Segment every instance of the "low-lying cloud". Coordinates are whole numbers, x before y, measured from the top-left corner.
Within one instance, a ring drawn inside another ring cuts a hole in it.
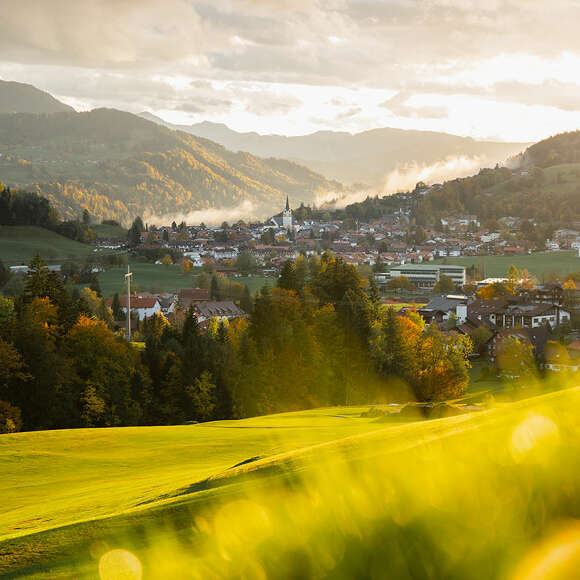
[[[225,221],[231,223],[241,220],[245,221],[255,218],[258,213],[258,208],[250,200],[245,200],[238,205],[233,207],[219,208],[210,208],[184,213],[170,213],[162,215],[148,215],[144,216],[144,221],[148,223],[159,225],[166,225],[173,222],[180,223],[184,221],[189,225],[195,225],[203,223],[207,225],[219,225]]]
[[[422,181],[428,184],[438,183],[449,179],[470,176],[490,163],[485,157],[451,156],[430,165],[423,165],[416,163],[409,164],[398,167],[387,174],[384,181],[383,192],[388,195],[399,192],[412,190],[418,182]]]

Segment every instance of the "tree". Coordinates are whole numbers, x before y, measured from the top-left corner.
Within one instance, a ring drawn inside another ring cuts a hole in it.
[[[90,225],[91,218],[90,214],[86,208],[85,208],[82,213],[82,221],[83,225],[88,226]]]
[[[122,309],[120,303],[119,294],[115,293],[113,297],[111,307],[113,316],[115,320],[122,320],[125,318],[125,314]]]
[[[221,299],[221,292],[218,279],[216,275],[214,274],[211,279],[210,294],[211,292],[211,299],[215,301],[220,301]]]
[[[251,314],[253,311],[253,307],[254,303],[248,287],[247,285],[244,285],[244,290],[240,302],[240,306],[246,313]]]
[[[283,265],[278,282],[278,287],[286,290],[297,291],[297,283],[296,274],[295,270],[294,265],[291,260],[286,260]]]
[[[244,275],[252,274],[256,272],[257,265],[255,256],[248,250],[243,250],[238,256],[236,260],[236,268]]]
[[[520,275],[519,271],[515,265],[511,264],[508,270],[507,275],[508,280],[507,285],[509,289],[513,292],[520,282]]]
[[[199,377],[194,379],[193,384],[186,387],[187,394],[191,400],[194,416],[197,421],[206,421],[211,418],[215,408],[214,394],[216,386],[212,381],[212,374],[208,371],[203,371]]]
[[[415,289],[414,285],[412,283],[407,276],[402,275],[394,278],[389,279],[386,284],[386,288],[390,290],[400,290],[411,291]]]
[[[0,260],[0,288],[1,288],[7,283],[11,276],[10,270],[5,266],[1,259]]]
[[[141,235],[145,230],[145,228],[141,217],[137,216],[134,220],[131,227],[128,232],[128,240],[129,246],[133,248],[137,246],[141,243]]]
[[[417,398],[424,401],[438,401],[456,398],[462,395],[465,391],[469,382],[469,363],[467,359],[473,348],[472,342],[468,337],[461,335],[443,335],[435,324],[431,324],[427,329],[418,344],[417,356],[418,370],[413,379],[413,384]]]
[[[0,434],[7,433],[12,433],[20,431],[22,424],[21,412],[20,409],[12,405],[8,402],[0,400]]]
[[[496,350],[496,363],[501,373],[509,378],[517,378],[526,377],[536,372],[536,366],[534,356],[534,349],[531,343],[527,340],[519,338],[515,336],[507,336],[499,341]]]
[[[12,298],[4,297],[0,296],[0,329],[12,321],[15,315],[15,310],[14,301]]]
[[[440,274],[440,277],[437,283],[435,284],[434,291],[439,293],[444,294],[455,291],[455,285],[452,279],[444,274]]]

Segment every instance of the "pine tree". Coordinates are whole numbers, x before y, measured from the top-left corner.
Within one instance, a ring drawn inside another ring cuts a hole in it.
[[[121,307],[120,303],[119,294],[115,293],[113,297],[111,307],[114,319],[118,321],[124,319],[125,315]]]
[[[240,302],[240,306],[247,314],[252,314],[254,306],[254,303],[247,285],[244,285],[244,290]]]
[[[278,287],[286,290],[297,291],[297,282],[295,268],[291,260],[285,261],[281,271],[280,276],[278,280]]]

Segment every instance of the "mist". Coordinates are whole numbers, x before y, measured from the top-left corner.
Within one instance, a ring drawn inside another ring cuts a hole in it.
[[[452,156],[430,165],[423,165],[416,163],[409,164],[398,167],[385,176],[383,190],[384,194],[389,195],[399,192],[414,190],[416,183],[422,181],[428,184],[439,183],[449,179],[464,177],[477,173],[481,168],[489,165],[490,160],[484,157]]]
[[[174,221],[178,223],[183,221],[187,224],[190,225],[203,223],[207,225],[219,225],[225,221],[230,223],[242,220],[246,221],[255,217],[260,213],[256,205],[249,200],[245,200],[236,206],[224,208],[209,208],[200,210],[196,210],[188,213],[170,213],[159,215],[145,215],[143,219],[148,223],[152,223],[160,225],[167,225]]]

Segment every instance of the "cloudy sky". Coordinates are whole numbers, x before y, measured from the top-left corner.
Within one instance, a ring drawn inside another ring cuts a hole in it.
[[[382,126],[435,130],[498,140],[533,141],[557,132],[580,128],[580,36],[576,30],[580,19],[580,0],[207,0],[0,0],[2,31],[0,35],[0,78],[32,83],[79,109],[107,106],[137,112],[148,110],[172,122],[191,123],[206,120],[225,123],[237,130],[265,133],[302,134],[322,129],[356,132]]]

